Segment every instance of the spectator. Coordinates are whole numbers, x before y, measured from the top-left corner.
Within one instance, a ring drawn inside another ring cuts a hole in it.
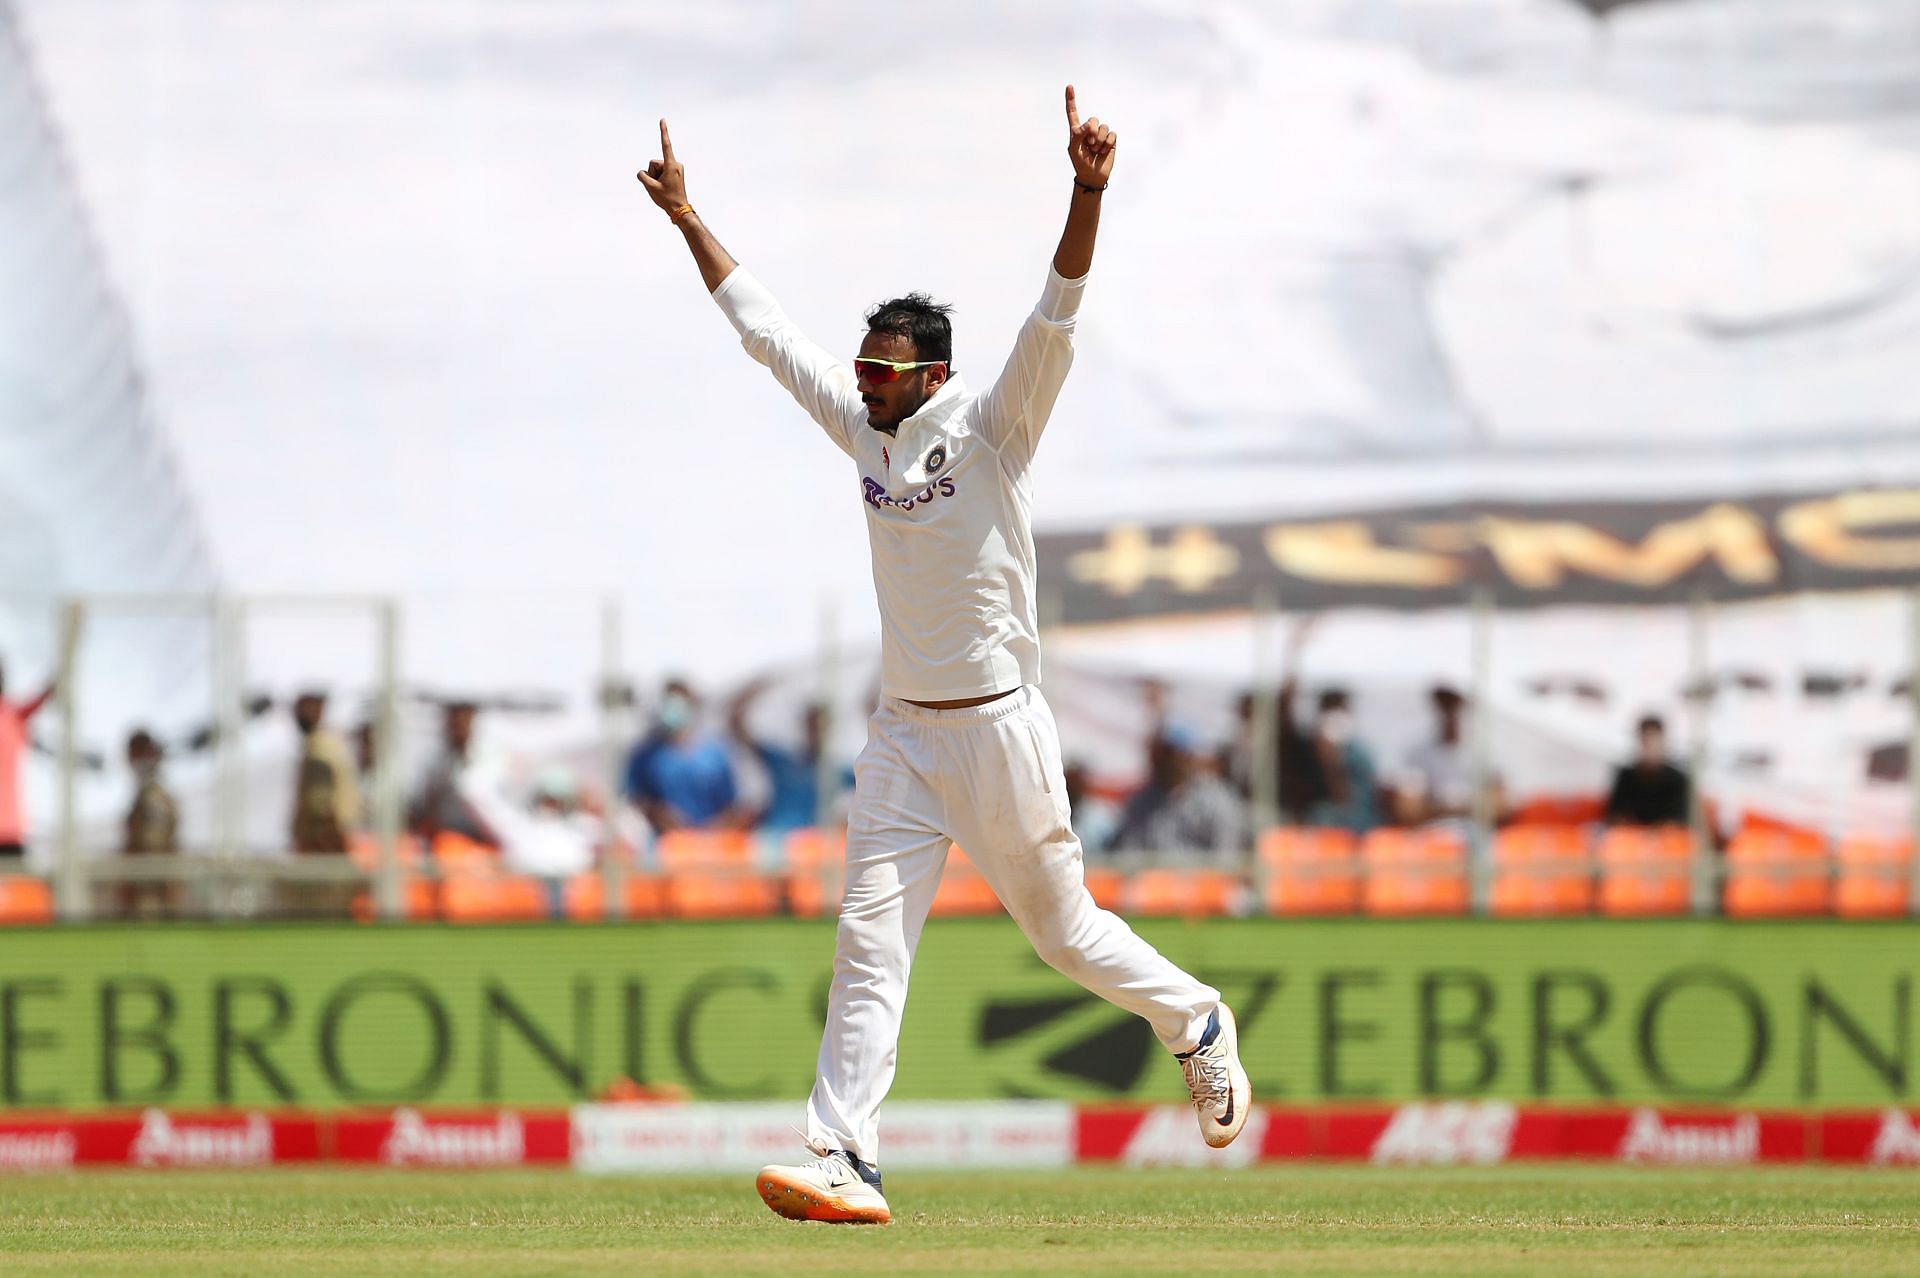
[[[124,822],[123,853],[128,856],[175,854],[178,850],[178,804],[160,776],[165,750],[146,728],[131,733],[126,749],[127,762],[135,780],[135,791]],[[177,883],[128,881],[120,884],[117,894],[121,915],[132,918],[164,917],[176,913]]]
[[[57,679],[27,702],[14,702],[6,698],[4,668],[0,665],[0,870],[17,871],[24,862],[25,850],[26,815],[21,785],[21,763],[30,742],[28,723],[53,695]]]
[[[1243,849],[1248,834],[1245,807],[1214,768],[1212,755],[1200,750],[1192,732],[1172,724],[1162,729],[1150,747],[1149,781],[1129,804],[1113,844],[1115,850],[1160,853],[1227,853]]]
[[[1370,750],[1355,738],[1350,698],[1344,689],[1328,688],[1321,693],[1312,730],[1304,733],[1297,725],[1293,707],[1297,684],[1290,677],[1282,686],[1280,710],[1281,760],[1281,791],[1283,807],[1310,825],[1366,831],[1380,824],[1376,768]]]
[[[1071,828],[1080,839],[1084,849],[1090,852],[1107,851],[1118,831],[1120,815],[1110,801],[1092,792],[1089,771],[1084,761],[1067,760],[1063,769],[1063,779],[1069,806]]]
[[[361,811],[356,766],[343,738],[323,725],[327,702],[326,695],[316,690],[301,693],[294,702],[293,717],[303,740],[296,778],[296,795],[291,826],[292,849],[300,853],[345,853],[349,832],[357,825]]]
[[[1464,729],[1465,697],[1451,686],[1438,685],[1430,693],[1437,726],[1433,738],[1411,750],[1395,783],[1392,796],[1395,819],[1403,825],[1466,820],[1472,817],[1474,802],[1473,764]],[[1498,775],[1489,775],[1490,809],[1497,819],[1505,807],[1503,787]]]
[[[723,743],[698,731],[699,700],[685,680],[675,679],[667,681],[652,729],[630,754],[624,791],[659,833],[675,829],[739,827],[748,817],[737,807],[737,790],[731,762]]]
[[[764,806],[748,818],[751,823],[775,835],[818,824],[821,819],[818,773],[827,721],[824,706],[810,703],[802,714],[801,745],[796,749],[755,736],[748,722],[752,706],[768,685],[764,678],[751,682],[734,697],[727,716],[731,738],[758,760],[767,773],[770,793]],[[846,769],[835,769],[836,798],[850,783]]]
[[[1605,811],[1605,820],[1611,824],[1640,825],[1676,825],[1688,823],[1690,812],[1690,782],[1686,773],[1668,760],[1664,722],[1656,715],[1642,717],[1637,728],[1638,753],[1635,761],[1616,770]]]
[[[430,765],[410,805],[409,827],[430,845],[434,838],[444,832],[495,848],[501,846],[498,835],[469,796],[470,774],[473,769],[473,737],[477,722],[478,704],[465,700],[447,702],[443,708],[441,751]]]
[[[523,807],[513,811],[496,811],[489,802],[490,823],[504,835],[503,860],[512,871],[545,880],[550,897],[549,910],[556,918],[565,915],[564,891],[566,879],[593,869],[597,849],[605,834],[600,821],[579,808],[579,787],[572,773],[562,766],[544,770],[535,780],[530,813]]]
[[[1255,692],[1249,691],[1241,694],[1235,701],[1234,736],[1220,747],[1218,758],[1219,770],[1230,786],[1244,799],[1251,800],[1253,796],[1253,776],[1256,765],[1257,718],[1259,702]]]

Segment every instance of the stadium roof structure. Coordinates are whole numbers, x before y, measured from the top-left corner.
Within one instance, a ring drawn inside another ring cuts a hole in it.
[[[13,659],[13,674],[21,684],[45,674],[54,662],[56,599],[88,593],[205,591],[215,578],[196,510],[154,416],[133,325],[108,273],[12,9],[0,3],[0,655]],[[151,711],[179,710],[178,694],[197,681],[203,692],[196,712],[204,714],[204,665],[196,668],[194,628],[177,621],[144,630],[137,655],[123,648],[132,636],[104,636],[102,674],[115,686],[101,690],[122,705],[144,702]]]

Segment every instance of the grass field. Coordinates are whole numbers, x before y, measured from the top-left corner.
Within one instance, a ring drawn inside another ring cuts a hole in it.
[[[889,1178],[897,1222],[881,1229],[790,1224],[767,1213],[745,1177],[590,1179],[563,1172],[441,1174],[344,1170],[249,1173],[98,1173],[10,1178],[0,1194],[0,1263],[6,1274],[271,1275],[578,1275],[831,1273],[846,1276],[900,1273],[1171,1274],[1246,1273],[1512,1275],[1911,1275],[1920,1272],[1920,1180],[1914,1173],[1817,1170],[1664,1171],[1602,1167],[1536,1166],[1472,1170],[1288,1169],[1230,1173],[1081,1170],[1060,1174],[900,1174]]]

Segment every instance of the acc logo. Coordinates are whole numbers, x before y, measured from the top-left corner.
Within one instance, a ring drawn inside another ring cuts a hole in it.
[[[925,473],[930,476],[937,472],[944,464],[947,459],[947,453],[943,446],[936,446],[927,456],[925,462]]]

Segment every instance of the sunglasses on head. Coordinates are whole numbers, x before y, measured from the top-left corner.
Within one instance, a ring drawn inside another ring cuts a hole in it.
[[[947,363],[943,360],[935,361],[901,362],[869,357],[856,357],[853,362],[857,379],[878,383],[891,383],[897,381],[904,373],[916,368]]]

